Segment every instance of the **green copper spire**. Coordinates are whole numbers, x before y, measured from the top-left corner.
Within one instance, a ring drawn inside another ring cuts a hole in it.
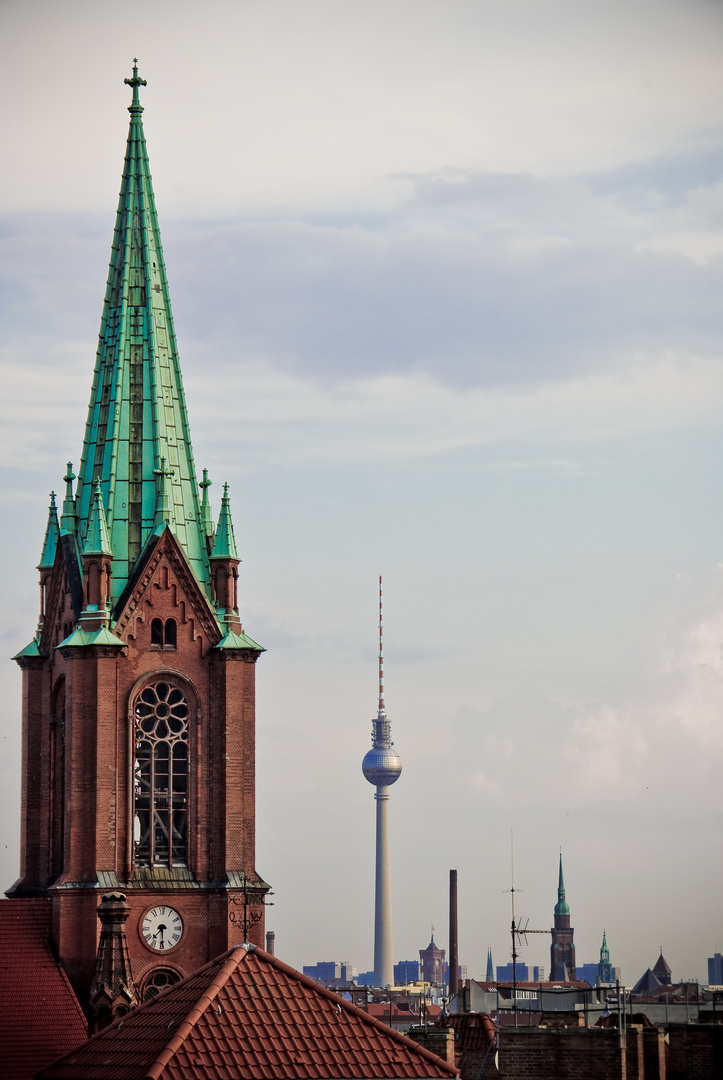
[[[88,525],[83,551],[83,555],[113,555],[110,541],[100,482],[96,479],[93,500],[89,516]]]
[[[50,493],[50,503],[47,523],[41,556],[37,569],[43,570],[52,568],[54,561],[59,539],[59,526],[56,502],[56,495],[54,491]]]
[[[610,959],[609,952],[606,940],[606,933],[604,929],[602,944],[600,952],[600,964],[608,964]]]
[[[230,499],[228,493],[228,483],[224,484],[221,507],[211,558],[223,558],[238,559],[230,508]]]
[[[76,537],[82,549],[90,532],[95,478],[100,480],[114,562],[112,601],[118,599],[150,535],[164,521],[174,533],[200,582],[209,591],[209,566],[174,326],[143,127],[139,88],[146,85],[134,60],[132,78],[124,80],[132,89],[129,130],[81,464],[74,506],[77,517]]]
[[[562,857],[560,853],[559,870],[558,895],[558,902],[555,906],[554,913],[557,915],[570,915],[570,910],[565,898],[565,890],[563,874]]]

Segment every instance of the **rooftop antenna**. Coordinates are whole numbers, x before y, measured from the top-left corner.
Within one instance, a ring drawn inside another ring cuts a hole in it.
[[[513,977],[513,1011],[515,1015],[515,1026],[517,1026],[517,959],[518,955],[517,945],[528,945],[527,935],[531,933],[536,934],[545,934],[551,932],[547,930],[529,929],[529,918],[516,919],[514,893],[522,891],[514,887],[514,847],[513,828],[510,833],[511,888],[507,890],[511,895],[511,930]]]

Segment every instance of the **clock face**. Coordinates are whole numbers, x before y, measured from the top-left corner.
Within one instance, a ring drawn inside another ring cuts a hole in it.
[[[146,944],[156,952],[165,952],[177,945],[183,935],[183,922],[179,913],[171,907],[160,905],[151,909],[145,914],[141,926],[141,933]]]

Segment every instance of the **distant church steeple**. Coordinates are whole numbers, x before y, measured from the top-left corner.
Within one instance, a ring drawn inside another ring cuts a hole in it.
[[[563,872],[562,857],[560,852],[559,867],[558,892],[558,900],[554,910],[554,926],[551,931],[552,936],[551,951],[550,981],[570,981],[576,979],[576,971],[574,937],[574,931],[570,925],[570,909],[567,903]]]
[[[606,938],[606,933],[604,929],[600,955],[600,959],[598,967],[598,975],[600,982],[604,984],[613,982],[615,978],[614,971],[610,961],[610,956]]]

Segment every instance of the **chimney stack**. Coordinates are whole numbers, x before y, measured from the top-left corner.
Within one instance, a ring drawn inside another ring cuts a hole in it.
[[[457,898],[457,869],[450,870],[449,930],[449,986],[448,991],[450,999],[456,995],[458,991],[459,956],[458,945],[458,921]]]

